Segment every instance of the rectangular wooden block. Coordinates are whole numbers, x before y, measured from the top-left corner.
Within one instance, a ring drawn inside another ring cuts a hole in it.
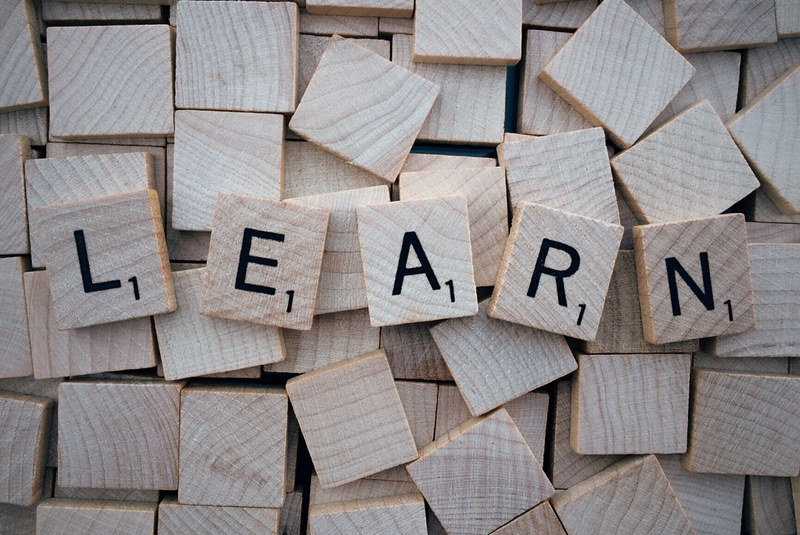
[[[745,529],[749,533],[757,535],[768,533],[795,533],[797,528],[791,479],[784,477],[746,476],[743,523]]]
[[[37,19],[32,0],[9,0],[0,6],[0,20],[5,21],[0,31],[0,56],[4,60],[0,64],[0,79],[4,80],[0,93],[0,111],[4,112],[47,105],[48,99],[47,74],[38,29]]]
[[[162,12],[161,7],[157,5],[146,5],[142,4],[132,5],[120,2],[116,3],[66,2],[58,0],[40,0],[41,8],[41,18],[43,22],[52,25],[77,21],[86,22],[121,22],[125,21],[150,22],[161,22]]]
[[[412,18],[414,10],[414,0],[306,0],[306,7],[309,13],[317,15],[341,15],[346,16],[389,17]]]
[[[80,533],[88,535],[104,535],[110,533],[122,535],[154,535],[158,505],[153,503],[62,499],[43,500],[37,507],[36,522],[36,535],[57,535],[71,533]]]
[[[747,104],[771,84],[788,69],[800,62],[800,39],[780,39],[776,43],[763,47],[749,49],[744,58],[743,82],[744,88],[743,105]]]
[[[36,108],[0,113],[0,133],[21,135],[29,138],[32,145],[44,145],[47,143],[48,125],[48,107],[40,107]]]
[[[312,505],[309,510],[309,531],[316,533],[361,533],[367,526],[376,533],[427,533],[423,495],[416,494],[316,505]]]
[[[414,25],[414,19],[389,17],[381,17],[379,20],[379,34],[383,35],[386,34],[390,35],[397,34],[406,34],[413,35]]]
[[[567,2],[560,2],[555,4],[537,5],[534,0],[523,0],[523,6],[522,21],[524,25],[566,30],[575,30],[586,21],[596,8],[598,4],[597,0],[575,0]]]
[[[0,134],[0,254],[7,255],[20,255],[29,253],[28,234],[28,226],[25,196],[24,163],[30,156],[30,142],[28,138],[19,135],[7,134]]]
[[[704,0],[665,0],[664,5],[667,38],[674,47],[682,52],[693,52],[732,49],[750,48],[774,43],[777,39],[777,32],[774,0],[724,0],[720,1]]]
[[[126,489],[102,489],[63,487],[56,485],[54,491],[53,497],[82,500],[106,500],[128,502],[141,502],[158,503],[160,499],[160,491],[156,490]]]
[[[310,505],[314,506],[327,504],[396,496],[418,493],[419,491],[415,484],[410,480],[406,481],[394,481],[365,478],[331,488],[323,488],[318,477],[312,474],[310,482]]]
[[[466,168],[473,168],[496,167],[497,163],[496,159],[491,157],[456,156],[451,155],[420,153],[410,153],[406,159],[400,172],[432,171],[435,170],[446,170]]]
[[[755,222],[747,222],[746,225],[748,244],[783,243],[800,243],[800,224],[767,223]]]
[[[30,338],[26,313],[23,273],[30,267],[25,257],[7,257],[0,260],[0,377],[5,378],[29,376],[33,373]]]
[[[93,381],[61,383],[59,394],[59,437],[58,452],[59,460],[58,481],[61,486],[78,487],[177,490],[178,486],[178,467],[180,392],[184,384],[158,381],[118,381],[112,382]]]
[[[401,325],[389,326],[380,328],[380,346],[386,353],[394,377],[398,379],[411,379],[439,381],[453,381],[452,376],[428,328],[436,322],[421,322]]]
[[[565,531],[552,508],[549,501],[545,501],[493,532],[492,535],[527,535],[535,533],[542,535],[566,535]]]
[[[318,15],[309,14],[305,9],[301,9],[299,16],[299,26],[301,34],[310,34],[331,36],[337,34],[346,37],[378,37],[379,20],[377,17]]]
[[[179,535],[187,533],[257,533],[265,535],[277,535],[284,532],[278,532],[279,510],[271,508],[206,506],[181,504],[173,497],[167,497],[158,505],[158,535]]]
[[[166,180],[165,236],[171,261],[184,261],[205,262],[207,258],[211,232],[178,231],[172,227],[173,196],[174,190],[174,144],[168,144],[166,148],[166,161],[167,167]]]

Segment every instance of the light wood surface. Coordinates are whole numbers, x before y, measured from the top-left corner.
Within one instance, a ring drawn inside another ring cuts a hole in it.
[[[413,379],[439,381],[453,381],[452,376],[445,362],[428,329],[435,322],[423,322],[401,325],[380,327],[380,347],[385,350],[394,377],[400,379]]]
[[[0,134],[0,252],[4,255],[20,255],[29,253],[28,234],[28,225],[25,196],[24,167],[24,162],[30,158],[30,140],[24,136],[9,134]]]
[[[549,501],[545,501],[493,532],[492,535],[527,535],[531,534],[550,535],[567,535],[552,508]]]
[[[389,17],[412,18],[414,10],[414,0],[306,0],[306,7],[309,13],[317,15],[341,15],[348,16]]]
[[[379,33],[392,35],[395,34],[406,34],[413,35],[414,23],[413,19],[388,17],[381,17],[379,20]]]
[[[207,258],[210,239],[210,232],[202,232],[180,231],[172,227],[173,196],[174,190],[174,144],[168,144],[166,148],[166,158],[167,170],[166,185],[165,236],[171,261],[186,261],[205,262]]]
[[[48,121],[48,107],[39,107],[37,108],[0,113],[0,133],[22,135],[30,139],[31,144],[36,145],[45,145],[47,141]]]
[[[0,377],[7,378],[30,376],[33,372],[29,332],[25,306],[25,301],[23,273],[30,267],[25,257],[6,257],[0,259],[0,321]]]
[[[394,534],[427,532],[424,501],[422,495],[416,494],[316,505],[312,505],[309,510],[309,531],[315,534],[336,533],[367,534],[371,533]]]
[[[800,243],[800,224],[765,223],[757,222],[747,222],[746,225],[748,244],[783,243]]]
[[[800,6],[790,0],[775,0],[776,15],[777,23],[777,32],[779,39],[794,37],[800,37]]]
[[[313,34],[330,36],[336,34],[346,37],[378,37],[378,17],[318,15],[308,14],[305,9],[300,9],[299,26],[301,34]]]
[[[284,504],[280,511],[278,529],[278,535],[300,535],[302,522],[303,492],[292,492],[287,494]]]
[[[36,535],[36,506],[20,506],[8,504],[0,504],[0,529],[5,533],[11,533],[23,535]]]
[[[774,43],[777,39],[777,32],[774,0],[725,0],[721,1],[703,0],[665,0],[664,5],[667,38],[680,52],[692,52],[748,48]]]
[[[755,535],[785,533],[790,534],[796,532],[796,524],[791,479],[784,477],[746,476],[747,482],[745,489],[743,524],[748,533]]]
[[[126,21],[149,22],[161,22],[162,9],[157,5],[146,5],[140,4],[134,5],[119,3],[66,2],[58,0],[40,0],[41,6],[41,18],[43,22],[50,24],[66,23],[74,21],[90,22],[117,22]]]
[[[446,384],[439,384],[436,424],[435,431],[435,439],[439,439],[448,433],[473,417],[460,391],[457,386]]]
[[[46,467],[53,468],[57,467],[57,447],[58,413],[57,409],[58,391],[60,385],[63,379],[52,379],[36,380],[32,376],[22,377],[0,379],[0,391],[4,391],[15,392],[32,396],[51,399],[55,402],[54,409],[52,413],[51,425],[49,433],[50,439],[47,454]]]
[[[265,535],[278,535],[279,510],[272,508],[238,507],[204,506],[179,504],[175,497],[167,497],[160,504],[158,508],[158,534],[163,535],[179,535],[187,533],[257,533]]]
[[[523,24],[565,30],[575,30],[585,22],[597,7],[597,0],[577,0],[553,4],[539,5],[535,4],[535,0],[523,0],[523,7],[522,20]]]
[[[154,535],[158,505],[154,503],[60,499],[56,498],[43,501],[36,507],[36,535],[65,535],[71,533],[82,533],[88,535],[99,535],[111,533],[121,535]]]
[[[3,59],[0,69],[0,78],[4,81],[0,87],[0,111],[4,112],[47,105],[48,101],[47,75],[38,32],[37,18],[32,0],[9,0],[0,7],[0,18],[4,23],[0,31],[0,55]]]
[[[417,153],[410,153],[407,158],[400,172],[409,172],[460,169],[463,168],[472,168],[493,167],[497,166],[497,162],[495,158],[487,157],[478,157]]]
[[[411,480],[405,481],[394,481],[365,478],[331,488],[323,488],[317,475],[312,475],[310,483],[310,506],[378,498],[411,494],[419,492],[416,486]]]
[[[762,373],[785,374],[789,373],[789,358],[773,357],[761,358],[739,357],[714,357],[700,351],[693,354],[693,368],[702,369],[707,369],[723,371],[734,371],[756,373]]]
[[[651,26],[663,37],[666,38],[665,20],[664,15],[663,0],[626,0],[626,3],[633,9]]]
[[[159,495],[160,491],[156,490],[126,489],[99,489],[85,488],[63,487],[55,485],[53,497],[58,498],[85,500],[107,500],[129,502],[133,501],[140,502],[158,503],[160,498]]]
[[[776,43],[763,47],[748,49],[744,59],[744,68],[742,73],[744,89],[743,94],[743,105],[747,104],[765,89],[788,69],[800,62],[800,39],[781,39]]]
[[[761,187],[748,199],[749,203],[743,207],[748,221],[761,222],[792,223],[800,223],[800,214],[792,216],[782,214],[775,204],[764,192]]]

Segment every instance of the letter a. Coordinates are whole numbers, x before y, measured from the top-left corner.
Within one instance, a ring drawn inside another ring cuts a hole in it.
[[[403,281],[406,276],[425,274],[432,289],[439,290],[440,286],[430,263],[416,233],[417,232],[406,232],[403,238],[392,295],[400,295],[402,291]],[[421,265],[413,268],[408,268],[407,265],[409,253],[412,246]]]

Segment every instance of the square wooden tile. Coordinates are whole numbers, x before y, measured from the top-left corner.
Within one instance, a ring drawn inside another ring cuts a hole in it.
[[[154,503],[65,499],[50,499],[42,502],[36,507],[36,524],[37,534],[47,535],[65,533],[80,533],[88,535],[100,535],[110,533],[122,535],[154,535],[158,505]]]
[[[28,241],[28,221],[26,209],[24,171],[24,162],[30,158],[30,140],[24,136],[9,134],[0,134],[0,254],[7,255],[21,255],[30,253]]]
[[[363,531],[365,526],[377,533],[427,533],[424,498],[419,493],[396,496],[316,505],[312,505],[309,510],[309,529],[316,533],[355,533]]]
[[[534,533],[544,535],[567,535],[552,508],[549,501],[544,501],[529,511],[493,532],[493,535],[526,535]]]
[[[203,262],[207,260],[211,232],[203,232],[181,231],[172,228],[173,193],[174,187],[174,144],[168,144],[166,148],[166,182],[165,235],[171,261],[182,261]]]
[[[752,533],[761,533],[770,532],[774,533],[795,531],[797,527],[795,512],[794,490],[797,478],[775,477],[745,475],[744,510],[742,522],[745,531]]]
[[[266,535],[277,535],[284,532],[278,531],[280,509],[275,508],[233,507],[190,505],[180,504],[175,498],[168,496],[162,500],[158,507],[158,534],[163,535],[181,535],[187,533],[222,532],[233,530],[238,532],[255,533]]]
[[[742,74],[742,82],[744,86],[743,105],[746,105],[771,84],[788,69],[800,62],[800,39],[780,39],[776,43],[762,47],[749,49],[743,58],[744,66]]]
[[[694,52],[718,50],[750,48],[776,42],[778,37],[776,23],[775,4],[774,0],[724,0],[720,1],[702,0],[665,0],[664,9],[667,38],[680,52]]]
[[[380,328],[380,347],[386,351],[393,376],[397,379],[426,380],[435,381],[453,381],[452,376],[428,328],[437,322],[421,322],[390,326]]]
[[[25,257],[8,257],[0,259],[0,324],[0,378],[24,377],[32,375],[33,371],[28,323],[26,312],[23,273],[29,269],[29,265]]]
[[[0,79],[4,80],[3,86],[0,90],[0,111],[3,112],[48,105],[47,73],[38,28],[37,17],[32,0],[9,0],[0,7],[0,20],[4,21],[0,34],[0,55],[3,59],[0,69]]]

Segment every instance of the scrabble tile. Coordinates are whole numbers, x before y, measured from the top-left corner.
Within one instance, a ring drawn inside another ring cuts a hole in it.
[[[0,460],[4,469],[0,472],[0,502],[26,506],[34,504],[42,495],[44,473],[53,407],[53,401],[49,399],[10,392],[0,392]]]
[[[158,534],[163,535],[179,535],[187,533],[208,533],[212,532],[245,533],[258,533],[268,535],[277,535],[282,532],[278,531],[279,510],[273,508],[209,506],[180,504],[174,497],[167,497],[158,505]]]
[[[662,223],[711,216],[721,213],[759,187],[758,181],[709,101],[703,100],[681,113],[630,148],[614,156],[611,163],[617,183],[628,204],[642,223]],[[705,141],[701,144],[696,142],[699,138]]]
[[[401,173],[399,181],[400,198],[403,202],[452,195],[465,195],[467,199],[474,277],[476,286],[492,286],[496,279],[507,236],[508,211],[507,207],[505,170],[499,167],[487,167],[483,168],[438,170]]]
[[[432,0],[417,0],[416,5],[414,33],[415,37],[413,61],[420,63],[469,64],[480,65],[512,65],[517,63],[521,56],[521,44],[522,0],[516,0],[495,6],[491,12],[487,12],[482,4],[474,0],[460,0],[446,5]]]
[[[414,23],[413,19],[388,17],[380,17],[379,22],[379,34],[406,34],[413,35]]]
[[[523,0],[523,6],[522,21],[524,25],[546,27],[567,30],[575,30],[585,22],[597,7],[597,0],[578,0],[553,4],[536,4],[534,0]]]
[[[51,499],[41,502],[37,507],[36,514],[37,534],[46,535],[68,533],[82,533],[88,535],[98,535],[112,533],[122,535],[154,535],[158,505],[154,503],[103,501],[63,499]]]
[[[544,535],[567,535],[552,508],[549,501],[545,501],[493,532],[492,535],[526,535],[534,533]]]
[[[4,80],[3,86],[0,90],[0,111],[10,111],[47,105],[48,101],[47,74],[38,33],[36,15],[32,0],[9,0],[0,7],[0,20],[4,21],[0,37],[0,55],[4,59],[0,65],[0,79]]]
[[[775,204],[764,192],[760,187],[756,192],[746,199],[746,203],[743,208],[748,221],[761,222],[790,223],[800,223],[800,214],[792,216],[782,214]]]
[[[632,457],[619,462],[590,478],[553,497],[551,501],[553,507],[567,532],[593,534],[612,532],[640,532],[671,534],[690,534],[694,531],[655,456],[648,455],[640,457]]]
[[[503,408],[484,416],[471,419],[421,450],[419,459],[408,466],[409,472],[439,520],[448,532],[461,533],[486,533],[500,527],[553,494],[553,488],[513,421]],[[475,493],[467,486],[454,485],[454,482],[480,480],[482,492]],[[493,498],[503,496],[500,500]]]
[[[280,510],[278,529],[278,535],[300,535],[301,531],[301,526],[303,519],[302,509],[303,509],[303,492],[292,492],[286,494],[286,499],[283,506]]]
[[[173,380],[241,369],[255,366],[258,372],[259,366],[283,360],[285,353],[281,331],[274,327],[205,316],[198,313],[205,269],[194,269],[173,273],[177,310],[169,314],[162,314],[154,317],[160,355],[166,380]]]
[[[105,500],[129,502],[133,501],[138,502],[145,502],[158,503],[160,499],[160,491],[156,490],[122,489],[97,489],[85,488],[63,487],[56,485],[54,491],[54,498],[62,498],[84,500]]]
[[[414,0],[306,0],[306,8],[310,14],[318,15],[367,16],[412,18],[414,10]]]
[[[365,478],[331,488],[325,488],[321,486],[319,478],[312,474],[310,484],[310,502],[312,506],[377,498],[397,496],[418,493],[419,491],[415,484],[410,480],[406,481],[394,481]]]
[[[177,490],[178,486],[178,464],[180,392],[184,384],[158,381],[132,381],[118,380],[111,382],[93,381],[61,383],[59,394],[58,484],[62,486],[75,487]]]
[[[797,215],[800,211],[800,189],[797,185],[797,166],[800,162],[800,157],[793,150],[800,138],[800,128],[792,121],[788,119],[798,106],[798,94],[800,94],[800,67],[795,67],[787,71],[726,123],[731,135],[760,179],[762,189],[784,215]]]
[[[439,91],[437,86],[395,65],[371,51],[336,35],[330,42],[308,87],[289,124],[294,132],[351,163],[389,181],[394,181],[424,121],[431,109]],[[354,110],[368,110],[369,113],[354,113]],[[381,121],[374,121],[377,116],[383,117]]]
[[[477,312],[477,299],[474,279],[466,196],[461,195],[429,199],[397,202],[357,207],[358,230],[365,277],[371,322],[373,326],[385,326],[473,315]]]
[[[417,137],[421,140],[461,143],[479,143],[496,144],[502,142],[505,114],[506,86],[506,69],[502,66],[478,65],[451,65],[416,63],[412,60],[415,39],[413,35],[396,34],[392,39],[392,61],[440,87],[440,93]]]
[[[4,391],[15,392],[32,396],[48,398],[53,400],[54,404],[49,434],[50,438],[47,454],[46,465],[49,469],[57,467],[57,433],[58,413],[57,408],[58,392],[59,386],[63,379],[54,379],[36,380],[32,376],[22,377],[0,379],[0,391]]]
[[[408,172],[459,169],[462,168],[472,168],[497,167],[497,162],[494,158],[488,157],[455,156],[449,155],[418,153],[410,153],[407,158],[400,172]]]
[[[181,393],[180,467],[178,497],[180,504],[246,507],[280,507],[284,502],[287,441],[287,422],[288,400],[284,390],[275,387],[245,386],[199,385],[186,388]]]
[[[7,134],[0,134],[0,253],[4,255],[20,255],[29,253],[27,216],[25,196],[24,163],[30,157],[30,142],[28,138],[19,135]]]
[[[633,232],[636,254],[637,277],[645,340],[657,344],[750,331],[756,327],[750,264],[743,216],[739,213],[699,219],[634,227]]]
[[[48,68],[50,95],[50,135],[63,138],[109,136],[164,136],[173,134],[172,43],[174,32],[168,25],[104,26],[48,27]]]
[[[32,145],[44,145],[47,143],[48,121],[48,107],[39,107],[36,108],[0,113],[0,133],[21,135],[29,138]]]
[[[444,384],[440,384],[438,395],[436,424],[434,438],[439,439],[462,424],[472,418],[471,414],[458,387],[453,385]]]
[[[29,265],[25,257],[6,257],[0,259],[0,321],[0,378],[24,377],[33,374],[28,323],[26,315],[24,287],[23,282],[23,272],[27,271]]]
[[[626,0],[629,6],[633,9],[651,26],[663,37],[666,38],[665,22],[663,0]]]
[[[186,261],[205,262],[207,258],[211,232],[178,231],[172,227],[172,220],[174,185],[174,143],[166,146],[166,185],[165,234],[170,260],[175,261]]]
[[[176,130],[175,139],[172,227],[186,231],[211,231],[214,207],[218,193],[231,193],[280,201],[283,183],[283,115],[189,110],[178,110],[175,115]]]
[[[664,5],[667,38],[672,45],[681,52],[689,52],[749,48],[774,43],[777,39],[775,8],[775,2],[771,0],[724,0],[715,2],[710,0],[665,0]]]
[[[493,295],[489,303],[488,315],[494,318],[565,335],[584,340],[593,340],[596,335],[623,229],[619,226],[523,201],[519,205],[516,211]]]
[[[289,380],[286,385],[287,391],[320,481],[324,487],[334,487],[416,459],[417,450],[384,352],[379,350],[311,372]]]
[[[42,246],[48,270],[56,322],[61,330],[107,323],[174,311],[176,304],[156,192],[152,189],[36,208]]]
[[[682,465],[692,472],[781,476],[795,476],[800,470],[800,455],[798,451],[798,423],[800,412],[795,404],[790,402],[800,389],[800,377],[794,376],[697,370],[692,371],[692,386],[688,451],[682,456]]]
[[[690,354],[646,354],[642,355],[578,355],[579,372],[572,379],[572,398],[570,440],[573,450],[581,454],[603,454],[682,453],[686,451],[689,395],[689,378],[692,359]]]
[[[177,24],[180,30],[177,34],[176,49],[175,102],[176,108],[293,113],[296,106],[299,16],[296,4],[289,2],[261,2],[255,3],[219,2],[209,3],[181,2],[177,9]]]
[[[791,37],[800,37],[800,6],[790,0],[775,0],[776,15],[777,23],[777,33],[779,38],[783,39]]]
[[[412,379],[438,381],[452,381],[453,378],[444,360],[429,331],[428,327],[435,324],[434,322],[422,322],[400,325],[380,327],[380,347],[385,350],[394,377],[398,379]]]
[[[800,225],[796,224],[768,223],[754,222],[747,222],[746,225],[748,244],[767,243],[800,243]]]
[[[744,89],[743,93],[743,105],[747,104],[763,91],[788,69],[800,62],[800,39],[781,39],[776,43],[762,47],[749,49],[744,57],[744,68],[742,73]]]
[[[511,207],[516,209],[521,201],[528,201],[614,224],[619,224],[619,217],[603,129],[594,128],[549,136],[533,137],[518,141],[505,142],[497,148],[500,165],[506,167]]]
[[[155,341],[149,317],[144,317],[101,325],[60,331],[56,323],[49,278],[47,271],[36,271],[23,274],[29,333],[31,338],[31,353],[34,378],[44,379],[156,367]]]
[[[309,531],[313,530],[313,533],[354,533],[363,532],[366,526],[375,533],[427,533],[424,500],[421,494],[408,495],[317,505],[312,505],[309,510]]]
[[[301,34],[306,34],[325,35],[329,36],[337,34],[346,37],[378,37],[378,27],[379,21],[378,17],[319,15],[310,14],[305,10],[301,8],[299,16],[299,26]]]
[[[41,0],[41,17],[43,22],[53,25],[77,21],[86,22],[120,22],[124,21],[151,22],[161,22],[161,7],[153,4],[148,5],[140,4],[134,5],[118,3],[110,3],[67,2],[52,0]]]
[[[695,69],[622,0],[604,1],[569,42],[561,49],[539,75],[546,84],[580,112],[595,126],[603,126],[613,142],[621,148],[628,148],[634,143],[694,74]],[[647,100],[637,96],[647,94]]]
[[[782,477],[746,476],[747,482],[745,487],[744,512],[742,523],[747,533],[794,533],[797,527],[795,515],[791,478]]]
[[[761,358],[739,357],[714,357],[700,351],[693,354],[693,368],[702,369],[707,369],[723,371],[734,371],[756,373],[762,373],[785,374],[789,373],[789,358],[771,357]]]
[[[0,529],[5,533],[11,533],[23,535],[35,535],[36,531],[36,506],[20,506],[8,504],[0,504]]]

